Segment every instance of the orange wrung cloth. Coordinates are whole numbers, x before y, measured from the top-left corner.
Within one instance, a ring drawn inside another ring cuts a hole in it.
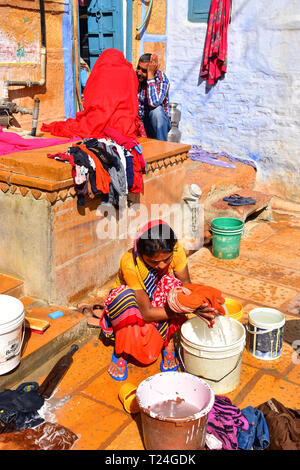
[[[204,285],[191,283],[192,284],[187,284],[173,288],[169,293],[167,301],[172,311],[179,313],[192,313],[203,304],[207,303],[209,307],[215,308],[223,315],[225,315],[225,311],[218,299],[224,304],[225,300],[222,296],[221,291],[213,287]]]

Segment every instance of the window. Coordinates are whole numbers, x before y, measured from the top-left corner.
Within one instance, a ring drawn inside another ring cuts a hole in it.
[[[188,0],[188,20],[192,22],[207,22],[208,20],[209,13],[211,2],[211,0]]]

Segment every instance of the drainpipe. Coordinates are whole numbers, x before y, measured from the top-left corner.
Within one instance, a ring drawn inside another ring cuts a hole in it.
[[[16,81],[12,80],[8,80],[4,82],[3,91],[3,96],[1,102],[1,104],[5,105],[9,103],[9,86],[23,86],[27,87],[38,86],[44,86],[46,82],[46,45],[45,22],[45,15],[44,0],[40,0],[40,13],[41,35],[41,44],[40,57],[41,61],[40,74],[40,81],[33,81],[29,79]],[[33,110],[23,107],[14,106],[14,112],[19,112],[23,114],[33,114],[32,129],[31,135],[35,135],[39,110],[39,101],[38,97],[35,101],[34,109]]]
[[[204,224],[203,215],[203,209],[199,203],[199,198],[202,192],[200,187],[196,184],[191,184],[190,186],[186,185],[185,186],[182,198],[183,206],[184,237],[185,241],[185,245],[186,249],[191,250],[198,250],[203,244],[203,236],[202,232]]]

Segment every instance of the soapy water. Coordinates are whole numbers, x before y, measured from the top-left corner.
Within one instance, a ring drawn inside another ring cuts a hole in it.
[[[193,343],[198,345],[213,346],[218,347],[230,345],[239,339],[235,330],[233,327],[233,323],[228,314],[224,315],[225,316],[219,315],[215,317],[213,327],[209,328],[206,323],[200,317],[194,318],[192,322],[187,322],[185,332],[185,336]]]
[[[56,422],[56,417],[55,412],[59,410],[66,402],[70,400],[70,396],[67,396],[60,399],[54,398],[54,397],[45,400],[43,405],[39,410],[39,415],[46,421],[54,423]]]
[[[167,400],[160,402],[156,403],[150,407],[148,407],[151,411],[157,415],[162,418],[183,418],[192,417],[199,412],[199,408],[192,404],[187,402],[183,399],[178,398],[175,400]]]

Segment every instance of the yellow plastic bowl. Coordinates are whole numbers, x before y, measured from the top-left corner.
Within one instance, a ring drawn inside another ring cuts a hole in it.
[[[242,320],[243,312],[243,307],[241,303],[236,300],[228,298],[225,298],[225,305],[227,309],[228,313],[230,317],[236,319],[234,320],[240,321]]]

